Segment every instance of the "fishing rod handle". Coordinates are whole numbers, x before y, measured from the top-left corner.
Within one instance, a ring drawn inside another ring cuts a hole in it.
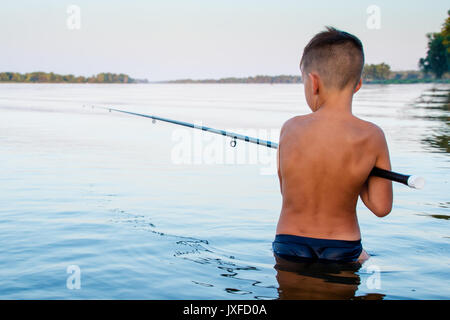
[[[412,188],[418,189],[422,189],[425,185],[425,181],[422,177],[414,175],[406,175],[374,167],[371,172],[370,175],[376,176],[398,182],[406,185]]]

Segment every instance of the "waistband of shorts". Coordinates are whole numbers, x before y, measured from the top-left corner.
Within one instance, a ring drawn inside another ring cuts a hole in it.
[[[283,234],[276,234],[274,242],[290,243],[309,244],[318,245],[328,247],[351,247],[361,245],[361,239],[357,240],[350,240],[330,239],[326,239],[307,237],[297,235]]]

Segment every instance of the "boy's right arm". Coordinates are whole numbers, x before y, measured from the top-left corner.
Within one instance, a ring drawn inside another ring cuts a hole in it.
[[[282,194],[282,178],[280,168],[280,146],[279,144],[277,151],[277,171],[279,179],[280,187],[280,191]]]
[[[283,125],[280,130],[279,141],[277,151],[277,172],[279,180],[280,186],[280,191],[282,194],[282,177],[280,167],[280,152],[281,146],[282,136],[289,122],[289,120],[287,120]]]
[[[360,194],[360,196],[363,202],[373,213],[379,217],[383,217],[390,213],[392,208],[393,195],[392,192],[392,183],[390,180],[374,176],[369,176],[369,177],[364,184]],[[382,169],[391,170],[389,154],[387,143],[383,132],[380,128],[376,127],[375,139],[376,157],[375,166]]]
[[[280,190],[281,194],[283,192],[282,187],[282,178],[281,171],[280,167],[281,167],[280,155],[281,151],[280,152],[281,147],[282,137],[286,130],[291,124],[294,118],[290,118],[292,119],[287,120],[282,126],[280,130],[279,141],[277,151],[277,173],[279,178],[280,186]]]

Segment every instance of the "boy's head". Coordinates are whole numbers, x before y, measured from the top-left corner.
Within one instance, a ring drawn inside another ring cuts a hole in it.
[[[350,87],[354,90],[357,86],[361,78],[362,71],[364,64],[364,55],[362,43],[357,37],[348,33],[328,26],[326,30],[315,35],[310,41],[304,49],[300,64],[300,68],[304,79],[312,72],[317,73],[325,88],[341,90]]]

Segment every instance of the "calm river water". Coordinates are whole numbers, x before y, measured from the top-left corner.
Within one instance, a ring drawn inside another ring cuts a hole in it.
[[[417,174],[425,177],[427,184],[423,190],[414,190],[396,183],[394,189],[394,207],[390,215],[380,220],[359,202],[358,213],[364,247],[373,257],[361,267],[313,264],[291,265],[276,262],[271,248],[281,204],[278,180],[274,170],[275,150],[239,142],[235,148],[230,147],[230,139],[172,125],[98,109],[92,109],[91,105],[107,106],[187,121],[277,141],[280,126],[290,117],[308,112],[301,85],[254,85],[216,84],[194,85],[156,84],[122,85],[0,84],[0,299],[286,299],[293,298],[450,299],[450,261],[449,108],[448,85],[366,85],[354,98],[354,113],[361,118],[374,122],[384,130],[388,141],[394,171]]]

